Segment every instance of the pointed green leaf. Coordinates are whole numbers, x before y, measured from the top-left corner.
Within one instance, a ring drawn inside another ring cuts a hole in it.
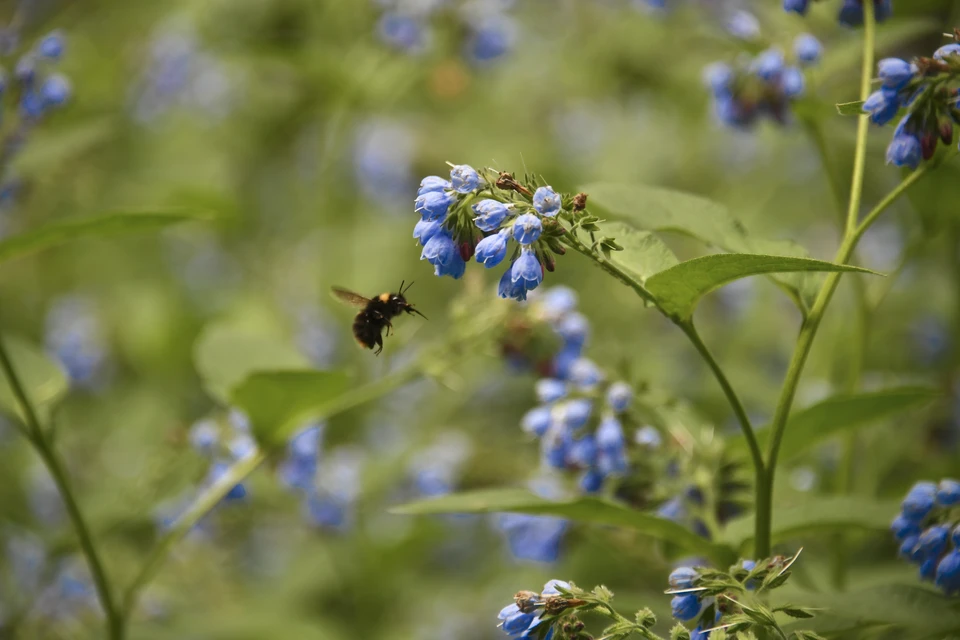
[[[819,609],[827,610],[831,620],[849,620],[854,627],[862,628],[871,625],[892,625],[911,631],[911,638],[928,637],[942,637],[946,634],[960,632],[960,613],[955,605],[955,601],[930,587],[894,584],[837,593],[804,593],[804,604]],[[810,621],[796,623],[805,627],[812,626]],[[822,616],[818,612],[817,621]]]
[[[863,115],[863,107],[864,101],[860,101],[856,101],[836,104],[836,108],[839,115],[846,116],[856,116]]]
[[[899,509],[899,501],[877,501],[862,497],[846,496],[833,496],[813,498],[796,505],[774,507],[772,519],[772,542],[776,543],[795,539],[802,536],[853,530],[870,531],[886,531],[892,519]],[[741,550],[753,539],[755,516],[750,515],[733,520],[725,527],[722,538],[726,543]]]
[[[312,370],[308,360],[290,344],[279,337],[218,324],[210,326],[201,334],[194,347],[194,362],[207,392],[225,405],[230,403],[232,390],[254,372],[266,370]]]
[[[645,282],[648,278],[679,263],[677,258],[658,236],[648,231],[639,231],[627,224],[618,222],[608,222],[603,225],[603,231],[616,239],[622,250],[611,254],[609,260],[636,276],[641,282]]]
[[[41,409],[55,403],[65,395],[69,389],[69,382],[63,370],[39,349],[30,343],[17,337],[6,337],[2,340],[30,403]],[[24,420],[24,416],[20,407],[5,375],[0,374],[0,411]]]
[[[555,516],[590,524],[621,527],[635,530],[651,537],[672,543],[693,554],[703,554],[713,559],[721,565],[730,564],[737,559],[730,548],[712,543],[679,524],[663,518],[633,510],[616,502],[594,497],[582,497],[566,500],[554,501],[539,497],[523,489],[490,489],[455,494],[412,503],[395,508],[392,512],[411,515],[454,513],[476,513],[511,512]]]
[[[184,222],[210,219],[210,215],[206,212],[195,210],[174,210],[111,213],[94,216],[74,218],[53,222],[39,228],[0,240],[0,262],[11,260],[80,238],[104,236],[123,233],[154,231],[170,225]]]
[[[612,218],[627,221],[639,229],[651,231],[670,231],[687,235],[707,244],[734,253],[808,257],[804,248],[790,241],[770,240],[750,236],[743,225],[731,215],[724,205],[696,195],[652,186],[596,183],[583,187],[581,191],[588,193],[590,206],[608,212]],[[810,307],[818,289],[818,276],[810,272],[797,272],[786,274],[773,274],[773,278],[797,303],[804,312]],[[603,229],[610,223],[604,223]]]
[[[260,371],[253,373],[232,389],[230,398],[233,404],[244,411],[251,420],[254,434],[260,444],[267,448],[284,444],[295,429],[309,421],[323,419],[332,402],[349,389],[349,378],[343,372],[294,370],[290,371]]]
[[[828,272],[845,271],[870,272],[864,269],[805,258],[748,254],[715,254],[686,261],[653,276],[646,282],[646,287],[665,314],[683,321],[690,320],[697,303],[702,296],[730,282],[747,276],[776,273],[810,271]]]
[[[859,428],[905,411],[922,407],[934,400],[942,394],[935,389],[920,387],[904,387],[859,394],[834,396],[792,415],[787,424],[782,442],[780,458],[786,460],[798,456],[828,438],[842,432]],[[742,435],[730,437],[727,442],[728,449],[748,454],[748,447]],[[756,431],[761,448],[766,448],[770,435],[769,426]]]

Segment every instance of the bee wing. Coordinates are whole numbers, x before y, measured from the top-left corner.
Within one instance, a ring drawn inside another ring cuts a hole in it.
[[[333,296],[345,303],[357,307],[365,307],[370,302],[369,298],[343,288],[334,286],[330,288]]]

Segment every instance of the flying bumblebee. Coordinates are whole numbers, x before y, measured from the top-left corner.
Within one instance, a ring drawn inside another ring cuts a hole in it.
[[[332,287],[332,292],[335,297],[348,304],[362,309],[355,317],[352,327],[354,337],[360,345],[368,349],[373,349],[376,344],[375,355],[379,355],[383,349],[383,329],[387,328],[387,337],[392,329],[392,319],[404,312],[411,314],[415,313],[426,319],[424,315],[405,299],[404,293],[409,290],[413,283],[405,288],[402,281],[398,293],[385,292],[374,298],[369,298],[348,290],[338,287]]]

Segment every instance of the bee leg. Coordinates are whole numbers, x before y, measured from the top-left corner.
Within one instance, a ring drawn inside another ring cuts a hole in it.
[[[381,336],[377,336],[375,342],[377,346],[377,348],[374,353],[378,356],[382,351],[383,349],[383,343],[382,338]]]
[[[393,332],[393,326],[391,322],[385,320],[387,332],[386,335],[389,337]]]

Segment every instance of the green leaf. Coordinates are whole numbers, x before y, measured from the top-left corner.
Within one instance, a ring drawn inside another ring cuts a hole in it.
[[[807,251],[791,241],[769,240],[750,236],[743,225],[733,217],[723,205],[696,195],[657,187],[606,183],[595,183],[582,188],[589,196],[590,205],[608,212],[612,217],[627,221],[641,229],[651,231],[669,231],[684,234],[731,253],[807,257]],[[774,279],[797,303],[804,312],[810,307],[818,289],[818,280],[809,271],[799,273],[774,275]]]
[[[894,625],[911,631],[911,637],[934,636],[960,631],[960,613],[955,606],[956,601],[932,589],[919,586],[893,584],[838,593],[804,593],[804,601],[808,606],[829,610],[831,618],[848,619],[857,627],[876,624]],[[809,621],[797,624],[810,627]]]
[[[555,516],[590,524],[621,527],[635,530],[651,537],[672,543],[693,554],[706,555],[721,565],[731,564],[737,560],[730,548],[712,543],[679,524],[663,518],[633,510],[613,501],[594,497],[582,497],[566,500],[554,501],[539,497],[523,489],[488,489],[449,495],[408,504],[392,509],[394,513],[413,515],[453,513],[475,513],[512,512]]]
[[[210,219],[210,215],[203,211],[183,209],[110,213],[101,215],[68,219],[54,222],[41,227],[0,241],[0,262],[11,260],[77,239],[85,237],[95,237],[123,233],[151,231],[182,222]]]
[[[863,115],[863,108],[864,101],[860,101],[856,101],[836,104],[837,113],[842,116],[856,116]]]
[[[268,370],[311,370],[308,360],[289,343],[276,336],[217,324],[207,328],[198,339],[194,347],[194,362],[205,388],[210,395],[226,405],[231,402],[231,392],[253,372]]]
[[[796,505],[775,507],[772,516],[772,543],[778,543],[809,535],[853,530],[868,531],[886,531],[893,517],[899,509],[899,501],[877,501],[861,497],[847,496],[816,497]],[[722,540],[735,548],[742,550],[753,538],[755,520],[753,514],[732,520],[723,531]]]
[[[903,387],[859,394],[834,396],[792,415],[787,423],[782,443],[780,458],[785,461],[800,455],[821,442],[841,432],[853,430],[904,411],[921,407],[933,401],[942,394],[936,389],[920,387]],[[741,434],[727,439],[728,450],[739,452],[746,456],[749,448]],[[756,434],[761,447],[765,449],[771,435],[769,426],[758,430]]]
[[[69,391],[69,382],[63,370],[39,349],[30,343],[17,337],[4,337],[4,345],[29,400],[39,409],[53,405]],[[23,420],[24,416],[5,375],[0,374],[0,410]]]
[[[110,139],[116,133],[116,119],[107,118],[83,123],[71,128],[60,128],[48,130],[42,128],[31,134],[30,144],[24,146],[23,151],[17,155],[12,164],[18,174],[30,174],[42,171],[48,172],[57,165],[76,160],[80,156]]]
[[[618,222],[605,223],[603,229],[605,233],[610,233],[623,249],[610,257],[610,261],[635,275],[641,282],[645,282],[650,276],[678,264],[677,258],[659,237],[648,231],[639,231],[627,224]]]
[[[254,434],[259,442],[266,447],[281,445],[285,443],[294,430],[308,421],[323,419],[326,415],[325,410],[349,388],[349,378],[343,372],[294,370],[290,371],[259,371],[250,375],[232,390],[230,397],[233,404],[243,410],[251,420]]]
[[[843,271],[871,272],[865,269],[805,258],[748,254],[715,254],[686,261],[653,276],[645,285],[665,313],[684,322],[692,317],[696,304],[702,296],[734,280],[754,275],[789,272],[810,271],[830,272]]]
[[[814,613],[804,607],[782,606],[774,609],[775,612],[781,612],[788,616],[799,619],[808,619],[814,617]]]

